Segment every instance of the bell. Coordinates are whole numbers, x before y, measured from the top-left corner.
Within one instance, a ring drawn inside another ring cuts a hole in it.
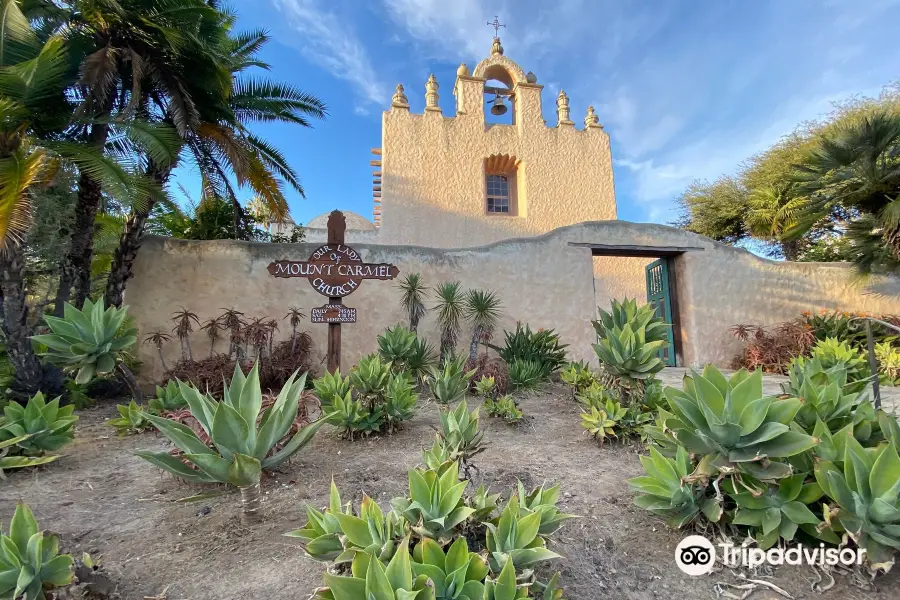
[[[491,113],[498,116],[503,115],[508,111],[507,106],[504,104],[503,97],[498,94],[495,98],[492,104],[492,108],[490,110]]]

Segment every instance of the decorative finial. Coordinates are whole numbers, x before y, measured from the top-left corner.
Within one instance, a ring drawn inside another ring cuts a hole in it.
[[[500,37],[494,37],[491,52],[492,55],[504,55],[504,49],[500,41]]]
[[[395,92],[392,98],[392,106],[402,108],[409,108],[408,99],[404,93],[404,89],[402,84],[398,84]]]
[[[466,63],[461,63],[457,70],[457,76],[462,77],[466,77],[470,76],[470,71]]]
[[[569,99],[564,90],[561,89],[557,98],[557,103],[558,125],[571,125],[575,124],[569,119],[570,106],[569,108]]]
[[[602,129],[602,125],[599,123],[599,119],[595,112],[594,106],[588,106],[587,114],[584,120],[585,126],[587,128],[594,127],[598,127]]]
[[[537,83],[537,77],[533,72],[529,71],[526,75],[526,79],[527,83],[533,84]]]
[[[434,74],[432,72],[425,84],[426,92],[425,97],[426,103],[425,110],[435,110],[440,111],[438,104],[439,97],[438,92],[439,85]]]

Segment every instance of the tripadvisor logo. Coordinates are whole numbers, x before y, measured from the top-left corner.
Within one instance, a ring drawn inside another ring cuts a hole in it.
[[[834,566],[839,565],[850,566],[863,564],[866,553],[865,549],[826,547],[823,543],[816,547],[811,547],[800,544],[787,549],[775,548],[764,550],[759,548],[738,546],[729,543],[719,545],[719,554],[725,567],[742,567],[755,568],[765,564],[776,566],[785,564],[792,565],[801,565]],[[703,536],[693,535],[685,538],[676,546],[675,557],[676,563],[680,570],[691,576],[699,576],[711,572],[716,562],[717,551],[711,542]]]

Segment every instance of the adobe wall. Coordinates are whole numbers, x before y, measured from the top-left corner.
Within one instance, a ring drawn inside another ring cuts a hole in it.
[[[593,331],[589,323],[596,311],[594,259],[587,248],[570,244],[587,243],[701,247],[674,260],[676,290],[681,317],[685,364],[714,362],[727,367],[740,345],[727,332],[727,327],[740,322],[772,324],[796,317],[801,310],[834,309],[883,313],[898,312],[899,280],[873,279],[868,291],[854,285],[852,269],[848,265],[774,262],[672,227],[614,221],[576,224],[534,237],[507,240],[482,247],[444,250],[420,247],[353,244],[367,262],[386,262],[398,265],[401,275],[413,271],[421,272],[429,287],[443,281],[460,280],[464,289],[477,288],[496,291],[504,306],[497,337],[520,321],[530,323],[533,328],[554,328],[569,345],[571,358],[595,361],[592,349]],[[149,237],[144,242],[125,296],[142,338],[155,329],[172,330],[171,313],[183,306],[205,319],[233,306],[247,315],[282,319],[291,305],[308,309],[326,302],[305,279],[279,279],[268,274],[267,264],[278,259],[305,260],[317,244],[273,244],[227,241],[194,241]],[[342,327],[345,369],[376,348],[376,336],[387,327],[405,320],[394,282],[364,281],[359,290],[345,298],[345,304],[358,309],[358,323]],[[140,376],[144,382],[158,380],[163,372],[153,345],[140,343],[136,349],[143,364]],[[420,333],[436,344],[439,338],[435,317],[429,312],[420,326]],[[327,326],[304,323],[324,357]],[[202,331],[190,338],[195,356],[207,356],[210,347]],[[163,349],[168,363],[176,363],[180,347],[175,339]],[[632,275],[645,259],[622,259]],[[459,350],[465,350],[472,329],[464,327]],[[290,338],[290,326],[281,320],[280,339]]]

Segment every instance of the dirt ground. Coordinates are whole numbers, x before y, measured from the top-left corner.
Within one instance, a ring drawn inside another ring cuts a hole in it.
[[[203,487],[180,483],[132,454],[135,449],[165,449],[168,442],[152,433],[120,438],[103,422],[116,413],[111,405],[82,411],[75,443],[63,449],[64,458],[38,471],[12,473],[0,489],[0,519],[8,523],[16,501],[23,500],[32,507],[42,527],[60,535],[63,551],[96,554],[118,584],[117,595],[126,600],[307,599],[321,582],[324,565],[304,556],[296,540],[281,535],[305,522],[304,502],[320,507],[326,505],[329,482],[333,475],[345,500],[358,501],[364,491],[384,506],[407,489],[407,469],[421,462],[421,448],[433,441],[432,425],[438,423],[437,406],[427,403],[405,429],[390,437],[351,442],[343,440],[327,425],[293,462],[264,483],[263,523],[248,530],[240,525],[237,494],[230,493],[194,504],[174,501],[205,491]],[[488,449],[475,460],[486,483],[506,496],[518,477],[529,487],[545,482],[563,482],[562,510],[583,517],[569,522],[550,541],[550,547],[565,557],[550,568],[561,571],[568,600],[608,598],[688,600],[718,597],[712,588],[716,582],[742,583],[739,572],[722,569],[695,579],[680,572],[674,563],[674,549],[685,533],[670,531],[661,521],[633,505],[626,479],[641,474],[638,445],[608,444],[602,448],[581,433],[577,409],[562,386],[552,385],[541,393],[520,398],[529,423],[513,427],[483,416]],[[811,590],[818,576],[811,568],[783,566],[768,574],[742,574],[772,582],[797,598],[850,599],[895,599],[900,597],[900,568],[870,584],[842,572],[831,589],[823,593]],[[783,597],[761,586],[749,596],[753,600]],[[733,599],[745,592],[731,589]]]

